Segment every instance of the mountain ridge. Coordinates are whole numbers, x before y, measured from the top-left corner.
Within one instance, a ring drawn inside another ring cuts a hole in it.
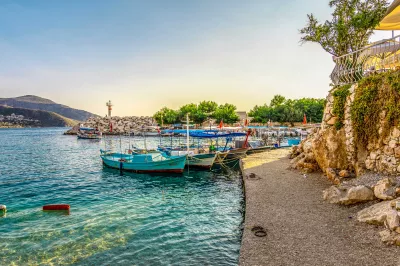
[[[0,128],[2,123],[3,124],[18,126],[48,127],[71,127],[79,123],[78,121],[67,118],[60,115],[56,113],[47,111],[31,109],[11,107],[0,105],[0,122]],[[23,117],[17,117],[21,115]]]
[[[67,118],[78,121],[84,121],[91,117],[97,117],[99,116],[88,111],[72,108],[68,106],[60,104],[48,99],[33,95],[25,95],[11,98],[0,98],[0,105],[3,105],[11,107],[18,108],[47,111],[55,113]]]

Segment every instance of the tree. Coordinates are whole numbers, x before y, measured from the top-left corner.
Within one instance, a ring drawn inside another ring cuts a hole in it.
[[[270,103],[270,107],[276,107],[284,103],[286,99],[284,96],[279,95],[275,95],[271,101]]]
[[[285,97],[277,95],[278,96],[274,96],[273,100],[269,106],[265,104],[261,106],[256,106],[248,113],[252,118],[252,122],[265,123],[269,120],[279,122],[291,122],[289,123],[299,122],[303,121],[303,115],[306,114],[308,119],[314,122],[318,122],[322,121],[323,112],[325,104],[325,99],[304,98],[296,100],[286,99],[282,102],[281,100]]]
[[[177,122],[178,118],[178,112],[174,110],[164,107],[159,111],[155,113],[153,117],[157,122],[158,124],[162,125],[163,123],[168,124],[172,124]]]
[[[319,43],[325,51],[337,57],[343,55],[359,50],[367,45],[370,37],[373,33],[373,29],[378,25],[387,10],[388,4],[388,0],[330,0],[329,6],[334,8],[331,21],[326,21],[322,24],[315,18],[313,14],[308,14],[308,21],[305,27],[300,30],[301,35],[301,43],[312,42]]]
[[[206,114],[211,115],[214,113],[218,106],[219,105],[215,102],[211,101],[201,101],[198,106],[198,110]]]
[[[249,116],[252,117],[252,122],[259,123],[267,123],[271,118],[272,120],[273,112],[273,108],[270,107],[265,104],[266,105],[258,106],[257,105],[249,112]]]
[[[238,121],[239,121],[239,117],[236,113],[236,106],[226,103],[226,104],[218,106],[214,113],[214,118],[218,121],[224,120],[222,121],[225,123],[234,123]]]

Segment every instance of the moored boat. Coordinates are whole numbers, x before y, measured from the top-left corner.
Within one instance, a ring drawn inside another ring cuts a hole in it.
[[[92,139],[97,140],[102,138],[102,131],[101,133],[98,129],[85,127],[80,127],[78,132],[77,134],[77,138],[80,139]]]
[[[118,169],[122,171],[130,171],[140,173],[182,173],[184,169],[186,161],[186,156],[168,156],[162,153],[136,154],[132,154],[110,153],[102,152],[101,157],[103,164],[111,168]]]

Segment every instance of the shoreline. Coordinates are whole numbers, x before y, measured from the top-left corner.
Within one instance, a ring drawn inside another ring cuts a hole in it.
[[[357,221],[356,216],[358,211],[366,207],[369,203],[347,206],[339,206],[323,201],[322,196],[322,190],[332,186],[327,178],[320,173],[304,174],[298,171],[289,169],[288,149],[280,149],[248,156],[243,159],[243,168],[242,172],[244,183],[245,205],[245,216],[239,260],[239,266],[252,265],[398,265],[397,259],[400,255],[400,249],[395,246],[387,246],[380,241],[378,233],[380,229]]]

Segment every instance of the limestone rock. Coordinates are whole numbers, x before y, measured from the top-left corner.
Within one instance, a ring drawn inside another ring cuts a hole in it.
[[[344,129],[337,131],[332,127],[322,131],[316,135],[312,142],[312,149],[316,160],[321,169],[325,172],[327,168],[340,169],[348,169],[349,164],[348,162],[347,153],[346,138]]]
[[[394,127],[391,135],[393,138],[399,138],[400,136],[400,129],[396,127]]]
[[[331,187],[323,191],[323,199],[328,202],[334,204],[338,204],[340,203],[342,198],[345,196],[347,191],[344,189],[339,189],[339,188],[335,186],[331,186]]]
[[[342,170],[339,172],[339,176],[343,178],[347,178],[350,177],[350,172],[347,170]]]
[[[356,203],[369,201],[375,199],[373,191],[369,188],[365,186],[360,185],[355,187],[350,188],[345,199],[343,200],[342,204],[347,205],[354,204]]]
[[[329,180],[333,181],[334,180],[337,178],[337,175],[335,170],[331,168],[327,168],[326,170],[326,174]]]
[[[336,121],[337,123],[338,118],[334,116],[332,117],[325,123],[332,126],[333,125],[335,125]]]
[[[363,209],[357,213],[357,218],[359,222],[363,222],[365,223],[379,225],[383,225],[386,220],[387,214],[391,211],[393,210],[391,206],[391,202],[389,201],[385,201],[378,203],[364,209]]]
[[[394,231],[400,226],[400,222],[398,214],[399,213],[395,210],[390,210],[392,211],[387,212],[385,224],[386,228],[387,228],[392,231]]]
[[[396,194],[396,189],[395,184],[392,179],[386,178],[377,182],[377,183],[374,187],[374,194],[378,199],[387,200],[391,200],[395,198]]]
[[[396,158],[400,158],[400,145],[398,148],[397,146],[394,150],[394,154]]]
[[[323,191],[323,198],[330,203],[338,204],[347,205],[369,201],[374,199],[374,195],[372,190],[365,186],[359,185],[361,186],[349,187],[351,188],[344,187],[340,187],[332,186],[328,189]]]
[[[379,233],[381,238],[381,241],[385,243],[385,244],[392,245],[399,245],[400,243],[400,236],[398,233],[390,231],[389,229],[385,229]]]

